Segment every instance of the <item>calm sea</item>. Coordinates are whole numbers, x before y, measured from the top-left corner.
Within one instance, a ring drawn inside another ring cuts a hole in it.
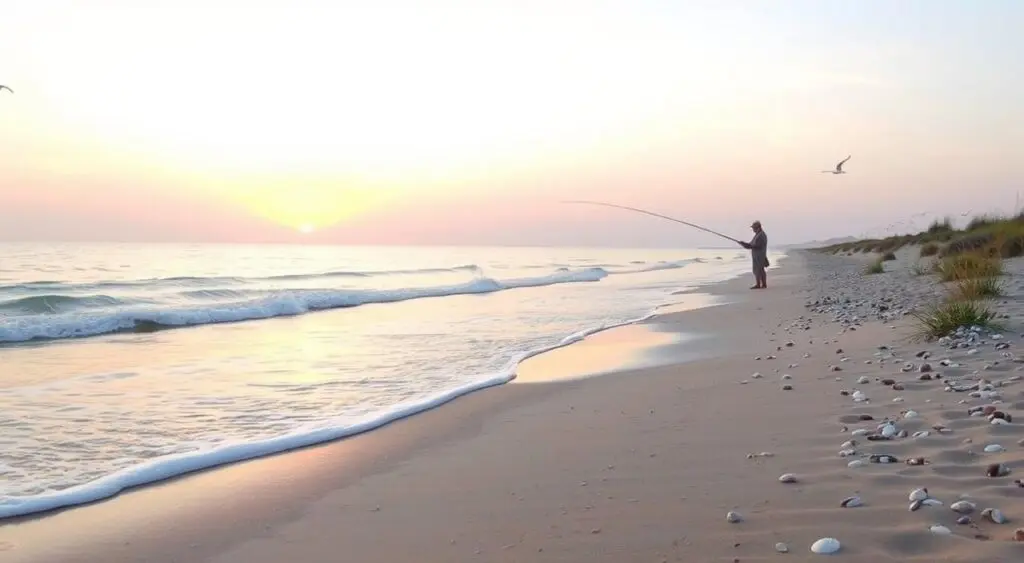
[[[474,389],[507,382],[523,357],[575,341],[594,331],[635,321],[688,297],[672,293],[747,273],[750,259],[743,250],[670,250],[563,248],[491,248],[65,244],[0,244],[0,518],[103,498],[131,486],[222,463],[262,455],[371,429],[395,418],[433,406]]]

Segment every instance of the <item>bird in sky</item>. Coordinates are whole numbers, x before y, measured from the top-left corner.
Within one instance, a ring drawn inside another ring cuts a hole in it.
[[[12,93],[13,95],[13,90],[9,87],[5,85],[0,85],[0,91],[1,91],[5,89]]]
[[[846,158],[837,164],[835,170],[831,170],[821,171],[822,173],[841,174],[847,173],[842,169],[843,164],[849,160],[852,156],[847,156]]]

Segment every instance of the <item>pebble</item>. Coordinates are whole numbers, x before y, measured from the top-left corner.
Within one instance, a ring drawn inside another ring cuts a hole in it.
[[[950,507],[953,511],[964,515],[972,513],[976,508],[975,504],[965,500],[961,500],[953,503]]]
[[[952,534],[952,531],[948,528],[944,526],[936,524],[937,525],[932,525],[929,529],[930,532],[934,534],[939,535],[947,536]]]
[[[782,475],[777,479],[782,483],[786,483],[789,484],[798,482],[797,476],[791,473],[787,473]]]
[[[789,384],[786,384],[782,386],[782,390],[787,391],[789,391],[793,389],[793,386]]]
[[[982,511],[981,516],[986,519],[996,524],[1004,524],[1007,520],[1006,518],[1000,510],[993,508],[987,508]]]
[[[780,542],[775,544],[775,548],[777,552],[782,553],[787,553],[789,550],[787,544]]]
[[[742,517],[737,513],[731,511],[727,513],[726,518],[727,522],[732,523],[737,523],[742,521]]]
[[[1006,451],[1004,447],[998,444],[992,444],[985,446],[984,451],[986,453],[998,453]]]
[[[1015,530],[1014,535],[1014,540],[1020,542],[1024,542],[1024,528],[1019,528]]]
[[[813,543],[810,549],[813,553],[820,554],[831,554],[840,550],[841,544],[836,538],[821,538]]]
[[[990,464],[986,469],[986,475],[989,477],[999,477],[1007,475],[1010,471],[1008,467],[1000,463],[996,463],[994,464]]]
[[[852,496],[846,498],[841,502],[840,506],[844,508],[849,508],[858,507],[863,505],[862,499],[858,496]]]

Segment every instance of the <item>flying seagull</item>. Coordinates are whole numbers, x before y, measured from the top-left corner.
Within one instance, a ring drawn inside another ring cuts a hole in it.
[[[9,87],[5,85],[0,85],[0,91],[3,91],[1,90],[6,89],[13,94],[13,90]]]
[[[843,164],[849,160],[852,156],[847,156],[846,158],[837,164],[835,170],[820,171],[823,173],[842,174],[846,173],[842,168]]]

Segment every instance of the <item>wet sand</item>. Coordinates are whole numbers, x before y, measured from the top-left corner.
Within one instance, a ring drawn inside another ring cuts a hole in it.
[[[1002,399],[998,407],[1015,416],[1024,403],[1014,361],[995,343],[1020,340],[1015,335],[956,350],[908,343],[909,322],[864,322],[853,332],[806,310],[808,271],[836,266],[831,260],[797,256],[771,272],[769,291],[749,292],[745,277],[714,288],[728,304],[659,316],[648,326],[604,333],[523,366],[519,382],[486,390],[352,439],[205,472],[123,494],[105,502],[0,526],[0,560],[15,562],[259,562],[505,561],[558,562],[816,560],[809,546],[823,536],[840,540],[839,558],[849,561],[1015,561],[1024,556],[1024,543],[1011,541],[1016,527],[1024,524],[1024,489],[1012,484],[1023,465],[1020,421],[1001,426],[966,411]],[[935,372],[967,383],[988,377],[1001,398],[943,391],[945,383],[900,368],[926,350]],[[872,431],[888,416],[908,437],[876,442],[852,436],[860,428]],[[949,504],[968,494],[977,504],[973,525],[958,525]],[[634,363],[636,350],[661,343],[658,354],[677,354],[677,362]],[[919,486],[944,503],[910,512],[908,494]],[[594,363],[622,366],[601,377],[559,379],[558,374],[592,372]],[[982,520],[981,509],[999,507],[1010,521],[999,525]],[[870,463],[864,455],[887,453],[900,458],[897,464]],[[672,333],[715,333],[715,338],[687,341],[670,338]],[[987,464],[1006,462],[1010,475],[986,477]],[[915,438],[910,435],[939,423],[951,431]],[[860,389],[871,401],[858,403],[840,391]],[[858,439],[854,456],[840,457],[842,443]],[[839,501],[856,494],[864,506],[843,509]],[[989,455],[982,448],[996,441],[1008,451]],[[931,533],[933,523],[949,527],[950,537]],[[929,464],[905,465],[904,458],[922,456]],[[880,382],[885,377],[902,383],[902,392]],[[795,473],[797,483],[779,483],[783,473]],[[725,521],[728,510],[742,516],[738,524]],[[1019,316],[1018,302],[1000,303]],[[788,544],[785,557],[776,552],[777,542]],[[863,467],[847,466],[854,459],[864,459]],[[961,367],[940,366],[945,357]],[[909,408],[919,416],[903,418]]]

